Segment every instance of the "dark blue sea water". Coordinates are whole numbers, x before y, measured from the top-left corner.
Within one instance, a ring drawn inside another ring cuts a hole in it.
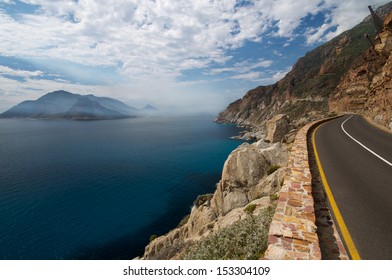
[[[189,213],[192,203],[197,195],[214,191],[227,155],[241,142],[228,138],[238,133],[237,127],[215,124],[205,117],[189,117],[185,118],[146,118],[105,121],[0,120],[0,259],[126,259],[141,255],[152,234],[161,235],[177,225],[183,216]]]

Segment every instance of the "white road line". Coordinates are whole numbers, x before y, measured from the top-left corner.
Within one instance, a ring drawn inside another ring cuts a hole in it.
[[[347,121],[353,117],[353,115],[352,115],[344,121],[341,125],[342,130],[344,131],[347,136],[348,136],[357,143],[365,149],[380,159],[386,163],[390,166],[392,166],[392,163],[388,161],[373,151],[357,140],[352,136],[344,129],[344,125]]]

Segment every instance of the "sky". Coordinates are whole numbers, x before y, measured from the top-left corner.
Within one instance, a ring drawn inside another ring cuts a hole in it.
[[[189,112],[211,113],[215,114],[256,86],[272,84],[282,78],[299,58],[309,51],[358,24],[369,14],[367,6],[377,7],[388,2],[375,0],[324,0],[320,1],[302,0],[152,0],[77,0],[69,1],[51,0],[0,0],[0,113],[24,100],[34,100],[48,92],[62,89],[75,93],[110,97],[118,99],[131,106],[142,107],[149,103],[163,110]]]

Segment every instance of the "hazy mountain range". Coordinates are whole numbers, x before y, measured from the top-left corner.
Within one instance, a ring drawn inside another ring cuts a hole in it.
[[[130,106],[116,99],[105,97],[97,97],[91,94],[89,95],[84,95],[76,94],[61,90],[48,93],[34,101],[30,100],[24,101],[13,107],[4,113],[0,114],[0,118],[22,118],[45,119],[62,119],[85,120],[113,119],[139,117],[141,116],[148,115],[158,110],[156,108],[148,104],[142,109],[138,109]]]

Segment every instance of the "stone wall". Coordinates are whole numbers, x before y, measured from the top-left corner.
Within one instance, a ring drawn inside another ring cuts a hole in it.
[[[268,241],[268,247],[264,257],[268,259],[318,260],[322,259],[319,240],[317,232],[314,199],[312,193],[312,176],[309,167],[309,161],[307,145],[307,137],[312,128],[324,121],[317,121],[306,125],[298,131],[291,151],[283,186],[279,194],[279,198],[276,211],[270,227]],[[336,233],[339,251],[340,259],[347,259],[347,254],[337,232]]]

